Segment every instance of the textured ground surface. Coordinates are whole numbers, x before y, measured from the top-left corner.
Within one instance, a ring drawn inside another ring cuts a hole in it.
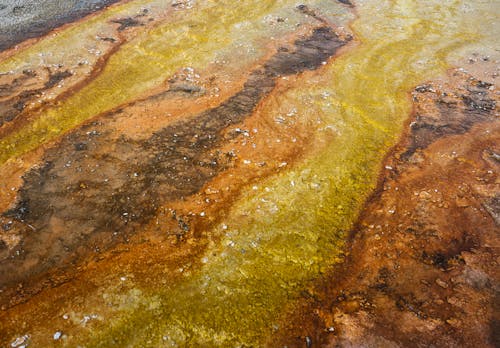
[[[374,0],[344,1],[316,0],[301,4],[291,1],[196,1],[133,0],[100,2],[0,2],[0,61],[0,346],[141,347],[199,346],[378,347],[432,346],[449,347],[498,346],[498,270],[499,190],[498,51],[497,2]]]

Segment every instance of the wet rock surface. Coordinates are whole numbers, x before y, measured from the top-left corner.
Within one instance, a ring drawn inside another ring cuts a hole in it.
[[[99,10],[111,4],[117,2],[117,0],[92,0],[78,1],[72,0],[68,1],[50,0],[45,0],[36,2],[23,0],[19,1],[6,0],[0,3],[0,51],[10,48],[26,39],[40,37],[59,26]]]
[[[354,230],[348,251],[348,261],[332,272],[329,277],[307,291],[293,312],[282,322],[283,328],[278,336],[280,344],[292,347],[380,347],[497,347],[499,343],[498,295],[500,278],[496,248],[499,244],[498,204],[500,164],[496,157],[500,150],[500,125],[496,105],[499,96],[493,86],[456,70],[445,84],[434,83],[418,87],[414,93],[415,114],[407,134],[385,162],[378,192],[369,200]]]
[[[275,79],[316,69],[347,42],[326,26],[314,30],[310,36],[296,40],[291,49],[280,50],[259,68],[250,73],[242,89],[220,105],[187,119],[157,130],[144,140],[132,139],[125,134],[102,125],[120,117],[121,109],[111,113],[70,133],[45,153],[39,166],[25,174],[16,205],[2,214],[3,234],[22,236],[14,248],[5,246],[0,251],[2,258],[0,262],[1,287],[13,289],[16,284],[24,284],[18,292],[20,299],[33,285],[36,291],[45,285],[41,279],[46,274],[74,267],[88,256],[102,251],[118,243],[124,242],[157,214],[158,206],[166,202],[182,200],[200,190],[204,185],[231,165],[234,155],[221,150],[223,145],[236,137],[242,136],[242,132],[227,132],[228,128],[242,122],[275,87]],[[177,221],[180,235],[190,229],[183,216],[174,216]],[[3,302],[13,301],[6,296],[13,293],[4,291]],[[169,97],[170,93],[162,93],[151,98]],[[55,278],[48,283],[58,282]],[[40,280],[36,286],[34,279]]]

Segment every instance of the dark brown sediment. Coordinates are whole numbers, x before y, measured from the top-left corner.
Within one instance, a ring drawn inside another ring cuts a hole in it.
[[[243,131],[231,129],[253,113],[258,104],[276,88],[276,78],[317,69],[341,47],[346,44],[328,26],[315,29],[309,37],[296,40],[292,49],[281,49],[260,67],[251,72],[242,89],[220,105],[156,131],[146,139],[133,139],[122,133],[102,127],[102,122],[120,117],[120,110],[108,114],[71,132],[45,154],[39,167],[32,170],[23,177],[24,184],[19,191],[18,201],[14,207],[3,213],[2,224],[5,233],[20,232],[22,240],[14,249],[3,248],[0,272],[3,287],[12,288],[21,282],[25,292],[35,279],[42,279],[45,274],[74,267],[90,254],[104,250],[129,239],[156,215],[160,206],[169,202],[181,201],[202,189],[204,185],[232,165],[235,155],[222,149],[227,142],[242,136]],[[188,218],[173,213],[172,217],[176,222],[176,232],[180,237],[190,229]],[[168,97],[168,94],[159,94],[155,98]],[[2,303],[9,300],[4,295]]]
[[[351,7],[354,7],[353,3],[349,0],[337,0],[341,3],[345,5],[347,5]]]
[[[498,232],[500,163],[497,158],[500,151],[500,128],[496,104],[499,98],[492,86],[456,70],[444,85],[433,83],[417,87],[413,94],[415,110],[406,134],[386,159],[377,190],[367,202],[350,237],[346,262],[332,270],[327,277],[309,289],[284,319],[281,332],[272,339],[290,347],[304,347],[306,340],[314,347],[382,346],[386,347],[427,346],[494,347],[498,344],[498,291],[500,277],[495,247],[499,242]]]

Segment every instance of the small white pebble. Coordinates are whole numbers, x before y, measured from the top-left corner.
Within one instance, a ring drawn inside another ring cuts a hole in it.
[[[55,332],[53,336],[54,340],[59,340],[61,338],[62,334],[62,332],[58,331],[56,332]]]
[[[19,348],[26,347],[26,344],[25,344],[30,337],[29,335],[25,335],[18,337],[12,342],[11,343],[11,347],[15,347]]]

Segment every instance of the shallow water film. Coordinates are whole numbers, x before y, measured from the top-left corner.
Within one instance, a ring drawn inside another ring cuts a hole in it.
[[[8,347],[421,347],[494,347],[500,344],[499,332],[500,128],[497,85],[499,50],[498,1],[407,0],[215,1],[192,0],[64,1],[0,1],[0,345]]]

